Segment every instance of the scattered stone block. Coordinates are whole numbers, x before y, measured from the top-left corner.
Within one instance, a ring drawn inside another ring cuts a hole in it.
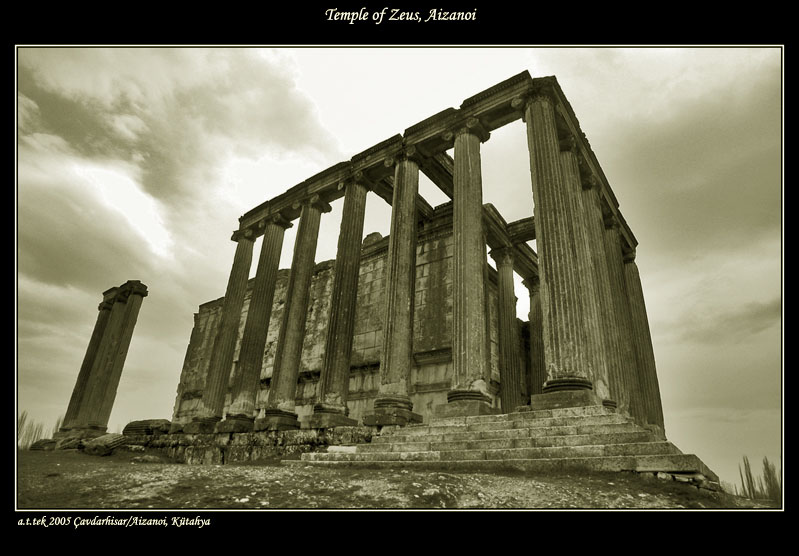
[[[29,450],[42,450],[47,451],[56,449],[57,441],[52,439],[40,439],[35,442],[30,446]]]
[[[123,430],[122,434],[126,436],[166,434],[170,433],[171,421],[164,419],[149,419],[147,420],[143,420],[133,421],[127,424]]]
[[[113,450],[125,444],[126,440],[123,434],[107,434],[89,441],[84,444],[84,452],[91,455],[105,456],[111,454]]]

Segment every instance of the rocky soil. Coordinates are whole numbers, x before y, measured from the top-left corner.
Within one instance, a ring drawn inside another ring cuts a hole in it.
[[[282,465],[277,461],[243,465],[194,466],[174,463],[154,453],[118,449],[110,456],[93,456],[75,450],[18,452],[17,471],[17,509],[135,509],[210,510],[233,509],[265,510],[278,509],[572,509],[739,509],[764,507],[746,499],[685,484],[631,473],[553,474],[499,473],[461,473],[409,470],[398,467],[388,470],[374,470],[362,468],[326,468],[297,465]]]

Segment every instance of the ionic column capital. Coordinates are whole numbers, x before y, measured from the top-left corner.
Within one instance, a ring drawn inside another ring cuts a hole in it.
[[[237,242],[243,239],[249,240],[250,241],[254,241],[255,238],[252,230],[248,228],[244,229],[240,229],[233,232],[231,238],[232,241]]]
[[[423,162],[423,155],[415,145],[404,145],[403,147],[391,155],[386,157],[384,160],[384,166],[388,168],[396,166],[396,164],[402,161],[411,161],[420,166]]]
[[[148,294],[147,287],[138,280],[130,280],[118,288],[118,290],[112,302],[117,302],[126,303],[128,299],[131,295],[138,295],[145,298]]]
[[[283,228],[284,230],[293,227],[293,223],[287,219],[283,217],[281,213],[276,213],[267,216],[257,223],[259,230],[265,229],[267,225],[274,225]]]
[[[314,194],[309,197],[301,201],[294,202],[291,208],[300,209],[304,205],[314,208],[318,210],[323,213],[331,212],[332,207],[317,194]]]
[[[441,139],[447,142],[452,146],[454,145],[454,139],[458,136],[464,133],[468,133],[474,135],[479,138],[481,142],[486,142],[490,137],[490,133],[485,125],[476,117],[468,117],[468,118],[460,120],[451,125],[449,129],[441,134]]]
[[[620,225],[616,217],[612,213],[608,214],[603,214],[603,220],[604,226],[606,230],[613,230],[620,231]]]
[[[622,252],[623,257],[623,261],[625,264],[634,263],[636,256],[636,249],[623,249]]]
[[[532,89],[526,94],[518,96],[511,101],[511,107],[521,113],[522,120],[526,122],[526,117],[527,110],[531,104],[535,102],[548,104],[554,108],[557,102],[555,98],[554,93],[548,86],[539,86]]]
[[[337,184],[337,190],[340,191],[344,190],[353,185],[359,186],[369,191],[374,191],[375,183],[371,180],[367,178],[361,170],[354,172],[349,176],[344,179]]]
[[[538,276],[530,276],[522,281],[523,285],[529,290],[530,295],[534,295],[540,292],[540,280]]]
[[[512,246],[505,247],[501,247],[490,251],[489,254],[492,258],[497,264],[498,268],[501,266],[512,266],[514,261],[514,251]]]

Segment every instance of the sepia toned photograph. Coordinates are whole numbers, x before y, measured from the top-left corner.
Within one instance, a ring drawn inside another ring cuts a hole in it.
[[[15,507],[19,526],[39,525],[45,510],[52,526],[211,526],[218,515],[292,510],[515,511],[781,511],[783,507],[782,219],[783,163],[783,49],[780,45],[506,47],[18,46],[16,50],[16,416]]]

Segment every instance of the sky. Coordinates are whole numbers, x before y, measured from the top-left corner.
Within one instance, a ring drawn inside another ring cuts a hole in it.
[[[134,278],[148,285],[108,427],[113,433],[134,419],[171,418],[183,360],[198,305],[224,295],[236,245],[229,239],[242,214],[320,171],[358,153],[432,115],[526,69],[534,77],[556,75],[639,243],[637,257],[652,334],[668,439],[685,453],[695,453],[726,482],[739,484],[738,465],[746,454],[757,471],[764,456],[782,468],[782,48],[761,47],[709,48],[488,48],[17,48],[16,320],[17,408],[51,428],[66,409],[94,325],[102,291]],[[525,126],[519,120],[493,132],[481,149],[484,203],[493,203],[508,222],[529,216],[533,208]],[[316,262],[335,258],[342,200],[322,219]],[[364,232],[389,233],[390,207],[369,193]],[[423,176],[419,192],[434,206],[448,199]],[[287,231],[280,268],[289,268],[296,227]],[[517,276],[518,316],[526,321],[529,299]],[[260,241],[252,258],[254,275]]]

